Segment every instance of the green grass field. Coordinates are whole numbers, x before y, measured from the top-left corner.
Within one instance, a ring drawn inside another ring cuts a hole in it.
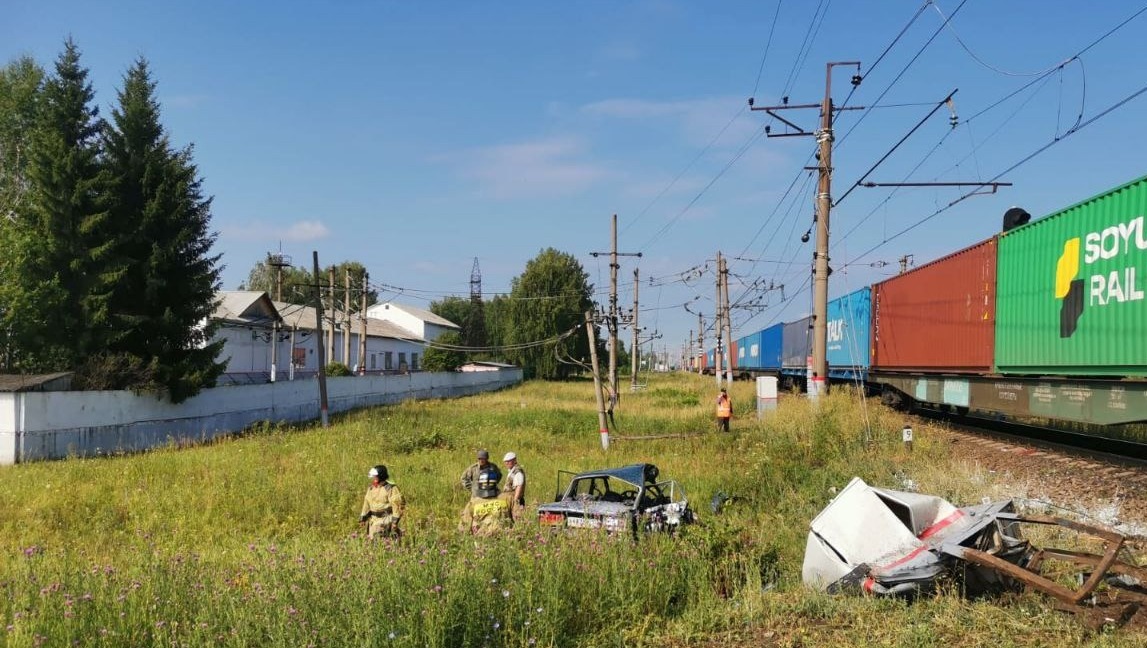
[[[799,576],[809,521],[853,475],[876,485],[898,488],[905,478],[960,505],[980,499],[988,485],[948,459],[947,449],[919,426],[911,454],[901,447],[901,416],[839,390],[812,409],[802,397],[786,395],[766,422],[755,420],[752,383],[735,383],[733,431],[717,435],[713,421],[714,380],[690,375],[657,375],[637,394],[624,393],[616,418],[620,436],[691,435],[685,438],[626,440],[615,437],[608,452],[601,450],[591,382],[531,383],[501,392],[457,400],[404,403],[336,418],[329,429],[270,425],[209,446],[155,451],[140,455],[27,464],[0,469],[0,636],[6,646],[684,646],[688,645],[867,646],[1145,645],[1147,638],[1126,629],[1092,633],[1035,594],[972,602],[950,592],[913,603],[823,595],[804,589]],[[686,488],[701,520],[676,537],[623,538],[555,533],[526,522],[501,538],[477,541],[456,531],[465,496],[457,479],[479,448],[488,448],[494,460],[514,449],[528,473],[528,504],[552,500],[558,469],[577,470],[649,461]],[[409,502],[402,543],[366,541],[357,520],[370,465],[385,463]],[[721,516],[709,513],[709,500],[718,490],[734,497]]]

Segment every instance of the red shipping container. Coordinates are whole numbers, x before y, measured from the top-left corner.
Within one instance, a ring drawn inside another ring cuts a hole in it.
[[[729,364],[731,369],[736,369],[739,365],[738,359],[739,349],[739,345],[737,340],[733,340],[730,344]]]
[[[995,236],[985,241],[875,285],[873,296],[873,369],[933,372],[966,372],[987,373],[992,370],[994,351],[996,270],[997,266],[997,240]]]

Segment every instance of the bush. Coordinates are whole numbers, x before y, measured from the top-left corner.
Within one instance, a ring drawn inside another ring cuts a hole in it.
[[[328,377],[339,377],[352,375],[352,372],[348,366],[340,362],[331,362],[326,365],[325,372]]]

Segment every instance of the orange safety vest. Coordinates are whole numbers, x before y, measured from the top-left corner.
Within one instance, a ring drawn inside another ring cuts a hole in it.
[[[719,396],[717,403],[717,416],[721,418],[731,418],[731,402],[729,398]]]

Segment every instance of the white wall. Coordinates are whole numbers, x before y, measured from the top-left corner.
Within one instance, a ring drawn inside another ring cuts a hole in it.
[[[0,465],[36,460],[143,450],[173,442],[202,441],[242,430],[259,421],[298,422],[319,419],[318,383],[313,379],[252,385],[220,387],[206,390],[181,404],[124,391],[64,392],[0,392]],[[458,397],[498,389],[522,382],[522,370],[514,369],[495,373],[420,373],[399,375],[328,378],[328,412],[335,413],[415,399]]]

